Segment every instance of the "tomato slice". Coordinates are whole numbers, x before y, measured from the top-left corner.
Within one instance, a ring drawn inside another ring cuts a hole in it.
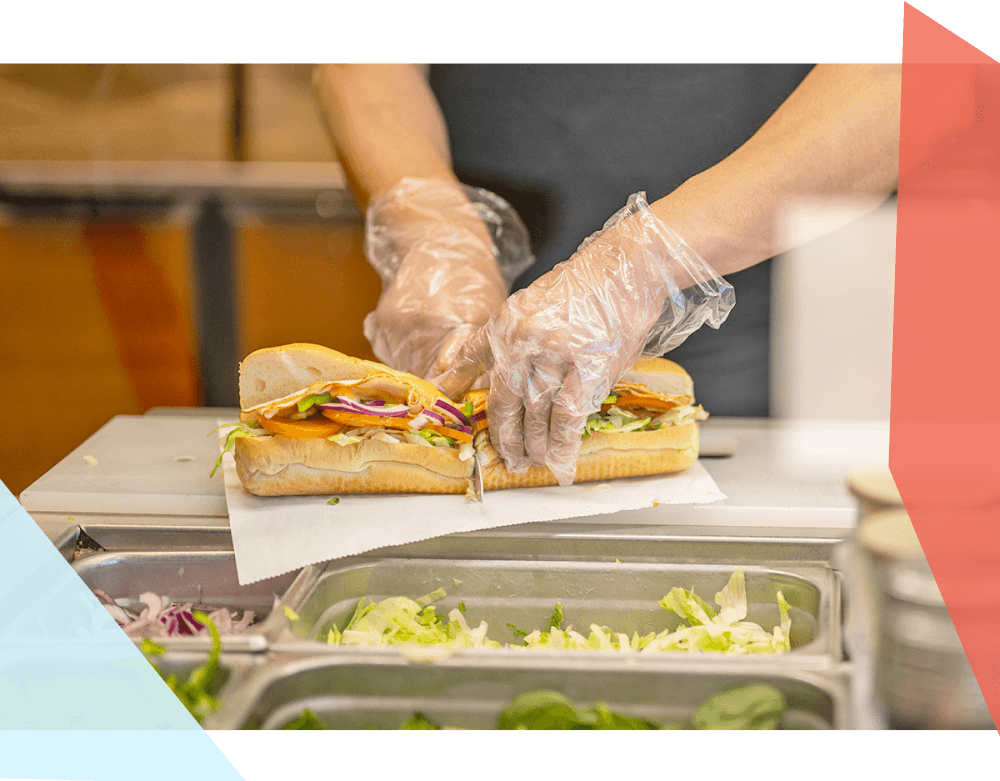
[[[411,430],[408,423],[413,420],[414,416],[400,417],[379,417],[337,410],[322,409],[321,414],[329,420],[346,426],[357,427],[379,427],[402,430]]]
[[[643,409],[667,411],[677,406],[675,402],[667,402],[653,398],[648,398],[630,395],[618,396],[618,398],[614,405],[602,405],[602,412],[606,412],[612,406],[617,406],[622,409],[632,409],[639,408]]]
[[[268,419],[262,415],[257,418],[261,426],[268,431],[275,434],[296,438],[317,438],[333,436],[342,429],[342,425],[333,421],[312,417],[307,419],[295,421],[275,417]]]

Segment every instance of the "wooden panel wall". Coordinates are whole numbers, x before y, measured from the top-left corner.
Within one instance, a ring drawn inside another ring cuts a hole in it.
[[[151,406],[197,404],[196,346],[192,318],[190,236],[188,223],[180,217],[144,214],[125,224],[94,224],[81,218],[10,215],[0,219],[0,279],[5,288],[0,313],[0,406],[20,412],[7,417],[8,446],[0,450],[0,477],[16,495],[116,414],[140,414]],[[224,65],[0,65],[0,160],[84,160],[200,161],[228,159],[231,95]],[[363,260],[361,223],[251,217],[236,221],[239,330],[242,352],[291,341],[314,341],[362,357],[373,357],[362,332],[363,317],[376,306],[379,278]],[[251,65],[246,70],[247,158],[256,161],[332,161],[333,154],[310,93],[310,65]]]
[[[0,219],[0,275],[6,290],[0,313],[0,407],[27,413],[7,416],[8,446],[0,450],[0,478],[16,495],[116,414],[141,414],[153,406],[192,406],[198,404],[197,349],[192,317],[190,237],[187,221],[169,218],[135,220],[128,224],[99,223],[74,218]],[[314,341],[366,359],[374,357],[362,331],[363,318],[376,304],[381,283],[363,258],[360,222],[327,222],[251,217],[237,222],[239,334],[242,352],[294,341]]]
[[[0,65],[0,159],[37,160],[228,160],[230,153],[228,124],[232,100],[228,66],[221,65]],[[246,69],[247,159],[252,161],[329,162],[335,158],[312,96],[310,65],[249,65]]]
[[[4,423],[6,446],[0,450],[0,478],[16,495],[116,414],[139,414],[154,405],[197,404],[197,378],[194,366],[195,340],[189,308],[187,225],[169,219],[118,224],[97,224],[74,218],[0,219],[0,278],[5,289],[0,314],[0,406],[9,412]]]

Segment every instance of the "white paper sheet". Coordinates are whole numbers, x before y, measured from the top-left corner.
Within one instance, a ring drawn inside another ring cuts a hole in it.
[[[468,501],[461,495],[339,495],[339,504],[328,505],[329,496],[289,497],[256,497],[246,492],[240,483],[231,454],[224,455],[225,488],[239,582],[244,585],[330,559],[363,553],[372,549],[409,543],[450,534],[527,523],[600,515],[662,504],[702,504],[726,498],[700,462],[682,472],[668,475],[621,479],[606,483],[584,483],[566,487],[553,486],[486,492],[483,503]]]

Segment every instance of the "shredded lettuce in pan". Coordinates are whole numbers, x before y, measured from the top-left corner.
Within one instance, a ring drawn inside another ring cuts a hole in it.
[[[781,592],[776,593],[781,622],[771,631],[745,619],[748,610],[744,572],[742,568],[734,572],[725,588],[714,596],[718,611],[691,591],[676,587],[659,602],[662,607],[675,613],[688,623],[675,629],[641,636],[634,632],[631,636],[591,623],[587,637],[570,626],[560,628],[564,620],[563,606],[558,602],[546,631],[536,630],[528,632],[508,623],[515,635],[523,638],[523,645],[509,648],[660,652],[665,651],[710,652],[732,654],[763,653],[783,653],[791,650],[789,606]],[[461,609],[452,610],[445,619],[430,604],[446,595],[443,588],[418,600],[396,597],[377,602],[362,597],[343,632],[334,627],[327,632],[328,644],[354,646],[418,644],[457,648],[499,648],[501,644],[489,639],[487,622],[481,622],[474,630],[469,627]]]
[[[788,613],[789,606],[780,591],[777,595],[781,623],[771,633],[756,623],[746,621],[747,607],[744,572],[740,568],[731,577],[726,587],[715,596],[718,612],[692,591],[676,587],[659,602],[661,606],[675,613],[687,622],[687,626],[643,636],[613,632],[610,628],[591,624],[588,637],[573,630],[571,626],[564,631],[554,624],[547,633],[537,630],[524,637],[525,648],[551,648],[563,650],[603,650],[717,652],[732,654],[759,653],[781,653],[791,650],[789,634],[791,623]]]
[[[459,608],[452,610],[445,620],[430,603],[445,597],[447,592],[442,588],[417,600],[399,596],[375,603],[364,598],[359,602],[351,619],[342,632],[334,628],[329,631],[326,642],[333,645],[358,646],[415,644],[440,646],[448,648],[499,648],[500,644],[487,638],[487,624],[484,620],[474,629],[470,628]]]

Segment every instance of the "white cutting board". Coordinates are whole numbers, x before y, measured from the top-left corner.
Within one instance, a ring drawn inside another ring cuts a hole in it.
[[[216,423],[212,417],[116,416],[18,497],[26,510],[40,512],[227,517],[227,510],[221,468],[211,480],[208,476],[220,452],[218,436],[208,434]]]

